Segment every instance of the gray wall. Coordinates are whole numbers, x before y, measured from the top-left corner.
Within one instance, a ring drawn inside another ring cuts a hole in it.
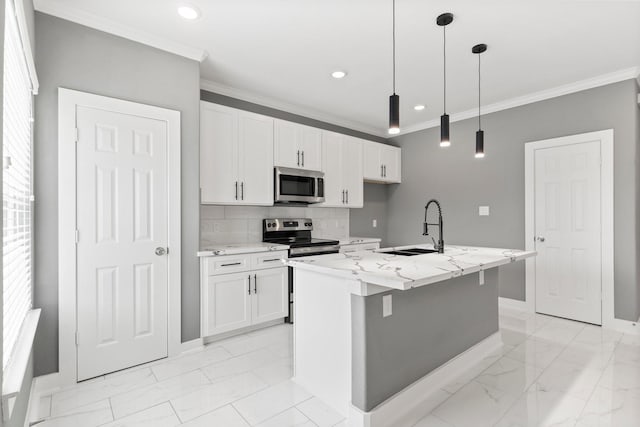
[[[498,331],[498,287],[499,275],[498,268],[485,270],[485,284],[480,287],[478,274],[473,274],[405,291],[397,291],[365,297],[351,295],[352,319],[352,404],[364,411],[370,411],[382,402],[435,369],[489,336]],[[385,319],[382,315],[382,297],[390,293],[392,297],[393,314]]]
[[[44,14],[36,13],[36,63],[40,80],[40,93],[36,100],[35,154],[35,193],[36,197],[35,218],[35,305],[43,309],[41,324],[36,338],[35,369],[37,375],[58,371],[58,257],[57,142],[57,89],[63,87],[181,111],[182,147],[181,156],[182,176],[182,341],[199,338],[199,273],[197,257],[199,230],[199,64],[194,61]]]
[[[638,102],[636,105],[636,156],[635,160],[636,168],[635,182],[636,184],[636,231],[635,235],[636,243],[636,269],[636,274],[640,276],[640,102]],[[636,313],[638,316],[638,320],[640,320],[640,294],[640,277],[637,281],[636,302]],[[639,101],[640,92],[640,85],[638,81],[636,81],[636,99]]]
[[[318,128],[378,142],[386,142],[385,138],[357,131],[306,117],[245,101],[208,91],[202,90],[201,95],[202,100],[231,107],[285,120],[302,124]]]
[[[634,79],[494,113],[483,117],[486,156],[482,161],[474,158],[475,133],[478,123],[474,118],[451,124],[452,146],[446,150],[439,147],[439,128],[434,128],[401,136],[392,140],[402,147],[403,184],[389,187],[387,241],[392,245],[423,242],[420,234],[425,202],[431,198],[439,199],[443,205],[445,243],[516,248],[524,248],[524,144],[530,141],[613,128],[615,135],[614,151],[615,289],[615,315],[620,319],[637,320],[640,314],[638,275],[637,184],[636,176],[637,132],[634,125],[638,112],[636,102],[637,85]],[[524,263],[501,269],[501,296],[524,300]],[[489,205],[492,213],[487,217],[478,217],[478,205]]]
[[[380,184],[364,183],[364,204],[362,209],[350,209],[350,235],[358,237],[374,237],[382,239],[381,247],[386,247],[387,231],[387,211],[388,185]],[[372,227],[373,219],[377,219],[377,228]]]

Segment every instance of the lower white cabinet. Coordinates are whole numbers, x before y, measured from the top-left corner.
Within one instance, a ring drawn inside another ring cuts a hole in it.
[[[224,257],[215,257],[201,258],[201,269],[201,324],[203,337],[211,336],[262,323],[286,317],[288,313],[288,269],[279,262],[265,263],[265,257],[255,255],[269,255],[268,260],[276,260],[286,258],[286,252],[283,254],[275,253],[236,255],[226,263]],[[252,266],[245,271],[230,273],[223,273],[211,267],[223,264],[234,264],[234,267],[243,266]],[[242,262],[242,258],[246,258],[246,262]]]

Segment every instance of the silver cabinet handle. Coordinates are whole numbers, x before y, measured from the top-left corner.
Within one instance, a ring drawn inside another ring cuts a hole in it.
[[[350,203],[349,202],[349,190],[346,190],[346,204]]]
[[[254,294],[257,294],[257,274],[254,274]]]
[[[304,167],[305,162],[304,159],[304,153],[305,153],[303,149],[302,154],[302,166]]]
[[[387,176],[386,171],[386,165],[383,165],[383,177],[386,177]]]
[[[381,177],[384,177],[384,167],[381,163]]]
[[[248,275],[248,295],[251,295],[251,275]]]
[[[275,258],[271,259],[267,259],[263,260],[263,263],[272,262],[279,261],[282,259],[280,258]]]
[[[342,190],[342,202],[344,205],[345,201],[345,190]]]
[[[545,237],[541,236],[538,236],[534,238],[534,241],[545,242]]]
[[[297,153],[297,165],[300,166],[300,150],[298,150]]]
[[[235,200],[239,199],[238,198],[238,183],[236,180],[235,185]]]
[[[244,182],[242,182],[241,185],[241,200],[244,200]]]
[[[166,254],[167,252],[167,250],[163,247],[157,247],[155,250],[155,254],[158,256],[162,256]]]

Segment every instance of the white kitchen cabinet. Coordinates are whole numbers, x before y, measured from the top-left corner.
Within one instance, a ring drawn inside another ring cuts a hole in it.
[[[273,205],[273,157],[274,119],[269,117],[206,102],[201,102],[200,159],[200,173],[201,203],[208,204],[241,205]]]
[[[318,171],[322,170],[322,149],[321,130],[319,129],[282,120],[275,120],[274,162],[275,166],[279,166]]]
[[[348,244],[340,245],[340,250],[339,248],[340,253],[346,253],[362,251],[374,251],[379,249],[381,245],[377,242],[372,243],[366,243]]]
[[[225,274],[206,277],[203,283],[203,292],[206,299],[202,301],[205,308],[202,313],[203,336],[208,336],[226,332],[252,325],[252,295],[250,288],[251,274],[247,272]]]
[[[390,146],[385,144],[370,142],[364,142],[364,181],[387,183],[401,183],[401,148]]]
[[[320,206],[356,208],[363,206],[363,157],[361,141],[352,137],[328,131],[322,131],[323,166],[325,191],[325,202]]]
[[[252,321],[254,324],[261,323],[285,317],[288,315],[288,301],[287,297],[288,287],[288,268],[273,268],[255,272],[253,278],[252,315]]]
[[[288,313],[288,268],[282,265],[282,260],[287,258],[287,251],[271,251],[258,253],[201,257],[201,322],[202,336],[206,337],[233,331],[286,317]]]

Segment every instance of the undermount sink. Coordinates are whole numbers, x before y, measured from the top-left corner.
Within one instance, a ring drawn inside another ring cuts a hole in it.
[[[387,251],[381,251],[380,253],[395,255],[406,256],[412,256],[433,253],[437,253],[438,251],[434,249],[416,248],[409,248],[407,249]]]

